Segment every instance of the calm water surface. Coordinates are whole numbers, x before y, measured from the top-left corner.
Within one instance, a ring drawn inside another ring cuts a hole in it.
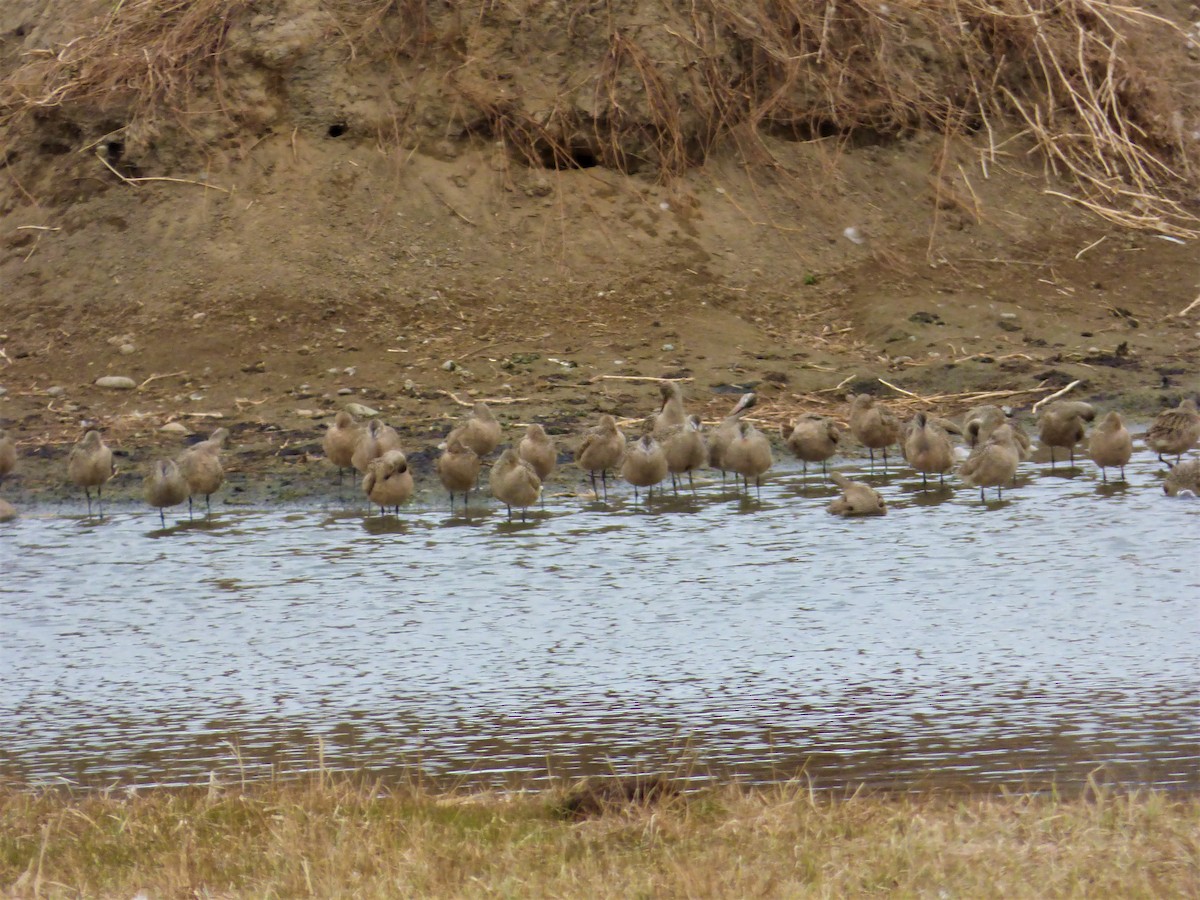
[[[760,782],[806,775],[817,786],[1076,788],[1096,769],[1103,780],[1194,791],[1200,787],[1200,503],[1163,497],[1156,465],[1147,457],[1129,467],[1130,486],[1103,488],[1088,469],[1069,479],[1029,466],[1030,480],[985,507],[971,489],[922,496],[910,471],[879,483],[892,508],[887,518],[843,521],[823,511],[832,490],[783,469],[751,501],[707,484],[696,497],[637,504],[620,488],[609,506],[556,497],[528,524],[506,522],[503,511],[481,506],[468,520],[428,506],[405,509],[397,519],[316,507],[220,512],[210,522],[159,527],[157,514],[127,506],[100,523],[64,516],[28,517],[0,531],[0,775],[33,782],[173,784],[301,771],[316,765],[397,775],[419,771],[435,779],[528,785],[550,776],[656,770]]]

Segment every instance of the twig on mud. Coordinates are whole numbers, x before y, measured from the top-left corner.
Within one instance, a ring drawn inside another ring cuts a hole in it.
[[[877,378],[877,381],[881,384],[901,394],[920,401],[927,402],[926,399],[916,394],[901,388],[881,378]]]
[[[57,232],[62,230],[61,227],[57,227],[38,225],[22,225],[20,226],[16,226],[16,230],[33,230]]]
[[[592,384],[598,381],[605,380],[612,380],[638,382],[655,382],[660,383],[683,382],[690,382],[694,380],[693,377],[674,378],[663,378],[651,376],[630,376],[608,375],[597,375],[587,380],[587,384]]]
[[[1175,317],[1183,317],[1185,316],[1200,304],[1200,296],[1196,296],[1198,297],[1190,303],[1190,304],[1178,313],[1174,314]]]
[[[1096,247],[1107,239],[1107,235],[1099,237],[1099,239],[1081,249],[1080,251],[1075,254],[1074,259],[1078,260],[1085,254]]]
[[[472,401],[463,401],[451,391],[445,390],[440,390],[436,392],[447,396],[457,404],[464,407],[472,407],[478,402],[484,402],[489,404],[502,405],[524,402],[528,402],[532,399],[528,397],[492,398],[482,398]]]
[[[233,190],[201,181],[163,176],[144,176],[131,178],[124,175],[114,168],[98,151],[95,156],[99,161],[123,182],[132,186],[136,186],[142,183],[151,182],[166,182],[193,185],[222,192],[228,194],[232,194]]]
[[[426,182],[422,181],[423,185],[427,188],[432,196],[441,203],[454,215],[473,227],[477,227],[476,223],[461,213]]]
[[[1075,380],[1060,390],[1043,398],[1033,405],[1031,412],[1035,415],[1040,407],[1045,404],[1066,394],[1080,384],[1082,380]]]
[[[464,353],[458,356],[458,359],[465,359],[498,345],[501,341],[497,340],[482,345]]]
[[[178,372],[163,374],[153,374],[138,385],[137,390],[141,390],[153,381],[173,377],[186,375],[187,373],[183,371]]]

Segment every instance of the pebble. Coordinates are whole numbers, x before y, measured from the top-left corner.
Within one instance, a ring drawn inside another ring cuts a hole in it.
[[[0,499],[0,523],[8,522],[16,519],[18,516],[17,510],[7,501]]]
[[[456,362],[453,360],[447,360],[440,366],[444,371],[451,372],[455,371],[458,367]]]
[[[340,396],[345,396],[350,395],[354,393],[353,389],[348,387],[345,387],[338,389],[337,394]]]
[[[163,425],[159,430],[164,433],[185,435],[190,433],[188,428],[179,422],[170,422]]]
[[[662,345],[662,350],[669,352],[674,350],[675,346],[671,343],[667,343]]]
[[[65,388],[61,386],[53,386],[47,389],[46,394],[51,397],[59,397],[65,395]]]
[[[133,379],[125,376],[102,376],[95,381],[95,385],[104,388],[123,390],[130,390],[135,388],[136,384]]]
[[[345,405],[345,409],[352,415],[361,418],[370,418],[380,415],[380,411],[359,403],[352,402]]]
[[[132,344],[127,343],[120,346],[119,351],[122,355],[133,355],[136,351],[136,347]]]

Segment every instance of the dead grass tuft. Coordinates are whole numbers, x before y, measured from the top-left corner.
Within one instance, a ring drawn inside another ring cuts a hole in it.
[[[1097,791],[1074,801],[1051,796],[830,796],[814,794],[802,783],[750,790],[729,786],[693,793],[664,804],[630,804],[582,822],[561,817],[551,796],[535,793],[430,793],[413,784],[397,788],[324,774],[311,780],[145,792],[74,793],[0,787],[0,892],[8,896],[238,896],[472,897],[495,896],[860,896],[864,895],[1004,897],[1110,896],[1133,897],[1192,896],[1200,889],[1200,806],[1195,797]]]

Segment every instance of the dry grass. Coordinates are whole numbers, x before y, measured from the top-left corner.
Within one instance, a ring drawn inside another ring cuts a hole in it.
[[[1117,0],[896,0],[892,2],[773,0],[750,4],[720,0],[686,3],[664,0],[650,22],[617,0],[547,7],[461,0],[433,6],[410,0],[330,3],[330,40],[344,42],[347,66],[394,65],[402,81],[434,93],[404,98],[388,140],[409,141],[412,110],[433,101],[455,109],[464,135],[501,141],[514,157],[537,167],[566,168],[595,162],[624,172],[651,170],[666,178],[703,162],[716,147],[737,146],[746,158],[773,163],[765,137],[882,141],[928,128],[944,137],[974,134],[983,173],[1032,144],[1048,168],[1075,188],[1067,197],[1118,223],[1186,236],[1199,233],[1195,214],[1177,201],[1196,181],[1180,124],[1187,112],[1185,35],[1174,23]],[[250,0],[121,0],[69,45],[38,51],[0,80],[0,123],[12,129],[39,113],[106,110],[130,133],[151,134],[168,118],[185,130],[201,108],[237,117],[238,98],[227,95],[224,57],[231,29],[244,28],[255,10]],[[542,70],[519,62],[534,47],[568,59],[573,69],[560,83],[547,84]]]
[[[1200,887],[1200,801],[1153,793],[1064,801],[1051,797],[819,797],[796,785],[749,791],[728,787],[686,797],[668,795],[649,805],[616,805],[583,820],[562,814],[562,794],[429,794],[413,788],[393,790],[325,777],[310,782],[251,786],[243,790],[158,790],[132,796],[0,790],[0,892],[13,896],[356,896],[522,897],[831,896],[1108,897],[1195,896]]]

